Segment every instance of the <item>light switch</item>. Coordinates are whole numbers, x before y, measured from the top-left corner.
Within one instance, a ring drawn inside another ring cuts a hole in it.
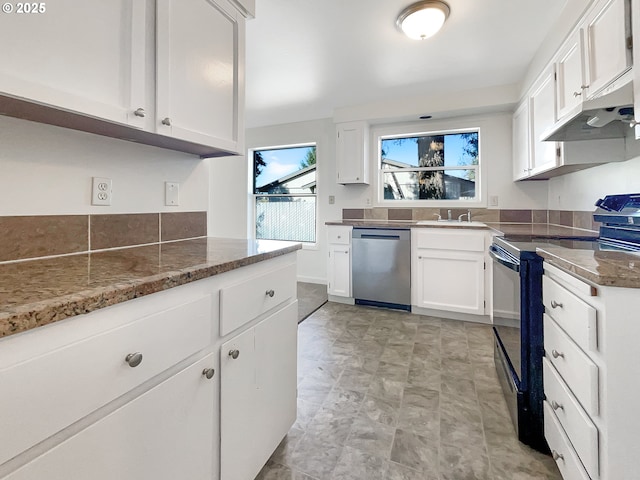
[[[165,182],[165,206],[179,206],[179,183],[175,182]]]

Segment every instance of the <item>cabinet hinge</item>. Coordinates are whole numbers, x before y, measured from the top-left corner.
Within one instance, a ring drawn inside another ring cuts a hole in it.
[[[633,38],[632,36],[628,36],[626,39],[626,48],[630,50],[634,49],[633,48]]]
[[[483,301],[483,305],[486,309],[486,301]]]
[[[561,157],[561,148],[558,146],[556,149],[556,155],[557,159],[560,159]]]
[[[483,262],[483,269],[486,270],[486,262]]]

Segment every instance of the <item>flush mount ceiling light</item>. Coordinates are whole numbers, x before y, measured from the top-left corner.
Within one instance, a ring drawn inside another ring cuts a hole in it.
[[[397,18],[396,25],[410,38],[420,40],[428,38],[432,36],[440,30],[450,13],[450,9],[448,5],[441,1],[432,1],[428,0],[415,3],[404,9]]]

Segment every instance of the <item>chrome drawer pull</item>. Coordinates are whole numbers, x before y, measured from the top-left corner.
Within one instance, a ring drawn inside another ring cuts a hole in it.
[[[552,454],[553,459],[557,461],[559,459],[563,460],[564,462],[564,455],[558,452],[554,450],[553,449]]]
[[[137,352],[136,353],[132,353],[127,355],[125,358],[126,364],[127,362],[130,367],[134,368],[141,364],[143,357],[142,353]]]
[[[275,291],[271,289],[265,292],[266,295],[272,298],[273,296],[274,298],[275,292]]]
[[[206,379],[210,379],[214,377],[215,371],[213,368],[205,368],[202,373],[202,375],[206,377]]]
[[[139,108],[134,111],[134,115],[138,117],[144,118],[146,114],[144,108]]]
[[[562,357],[564,360],[565,356],[564,353],[558,351],[554,349],[553,351],[552,349],[552,355],[555,359],[556,358]]]
[[[230,350],[228,354],[234,360],[238,358],[240,353],[238,349],[232,349],[234,350]]]
[[[563,308],[563,304],[557,302],[553,300],[551,302],[551,306],[553,309],[558,308]]]
[[[551,404],[552,409],[555,411],[556,411],[559,409],[565,410],[564,409],[563,405],[560,404],[555,401],[552,401]]]

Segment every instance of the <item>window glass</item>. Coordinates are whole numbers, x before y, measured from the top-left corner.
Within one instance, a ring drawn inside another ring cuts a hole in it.
[[[405,136],[380,137],[380,159],[381,197],[385,200],[477,200],[476,184],[479,170],[479,133],[475,131],[457,133],[434,133]]]
[[[304,146],[258,150],[253,151],[255,221],[256,219],[255,232],[257,239],[286,240],[315,243],[316,236],[316,146]]]

